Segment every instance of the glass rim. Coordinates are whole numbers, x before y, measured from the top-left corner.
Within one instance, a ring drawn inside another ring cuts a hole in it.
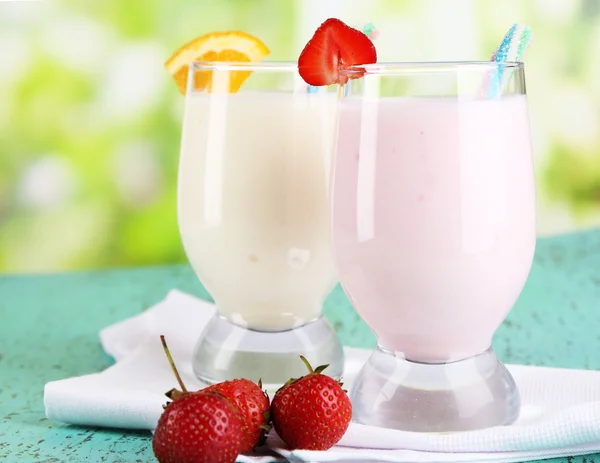
[[[195,60],[190,63],[190,69],[194,71],[220,71],[243,70],[251,71],[262,70],[277,72],[290,71],[298,71],[298,65],[297,61],[258,61],[254,62],[246,61],[209,61]]]
[[[344,74],[398,74],[422,72],[427,72],[474,71],[506,69],[518,70],[524,68],[524,63],[520,61],[497,62],[491,61],[416,61],[412,62],[383,62],[342,66],[339,71]],[[267,60],[254,62],[238,61],[209,61],[195,60],[188,65],[192,71],[227,71],[240,70],[255,71],[259,70],[277,72],[298,71],[298,61],[271,61]]]
[[[417,61],[413,62],[385,62],[344,66],[340,68],[340,73],[349,75],[358,74],[362,75],[366,74],[377,75],[410,74],[412,73],[429,72],[488,71],[500,70],[520,70],[524,68],[524,63],[521,61],[508,61],[504,62],[484,61],[428,61],[420,62]]]

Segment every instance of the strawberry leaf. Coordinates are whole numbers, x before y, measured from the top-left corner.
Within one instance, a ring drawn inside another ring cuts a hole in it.
[[[325,364],[327,365],[322,365],[318,367],[314,370],[314,374],[318,374],[322,373],[325,369],[329,367],[329,364]]]
[[[165,393],[165,394],[169,399],[174,400],[175,400],[183,396],[184,395],[186,395],[186,393],[176,389],[177,388],[173,388]]]
[[[267,423],[270,423],[271,419],[271,415],[270,410],[267,410],[262,413],[263,417]]]
[[[262,431],[260,438],[256,446],[257,447],[259,447],[265,445],[267,440],[267,436],[270,431],[271,431],[272,427],[273,426],[269,424],[267,425],[261,425],[259,426]]]

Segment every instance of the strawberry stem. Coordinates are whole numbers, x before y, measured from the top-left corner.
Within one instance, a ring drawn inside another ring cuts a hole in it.
[[[311,375],[314,371],[312,367],[308,361],[304,356],[300,355],[300,358],[303,362],[309,371],[309,372]]]
[[[167,345],[164,335],[160,335],[161,342],[166,355],[168,359],[170,365],[179,385],[184,393],[188,393],[188,392],[182,380],[176,367],[173,359]]]
[[[304,356],[300,355],[300,357],[303,362],[309,371],[309,374],[318,374],[322,373],[325,369],[329,367],[329,364],[322,365],[314,369],[312,367],[308,361]],[[296,380],[293,379],[288,382],[292,382]]]

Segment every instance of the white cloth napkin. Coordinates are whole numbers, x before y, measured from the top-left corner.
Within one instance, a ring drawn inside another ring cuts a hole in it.
[[[362,460],[400,462],[457,462],[478,461],[513,462],[600,452],[600,372],[592,371],[509,365],[521,393],[522,411],[519,420],[513,425],[468,432],[444,434],[406,432],[366,426],[353,423],[337,446],[325,452],[303,451],[289,451],[273,432],[267,444],[277,454],[291,460],[308,461]],[[185,383],[191,389],[204,387],[192,374],[190,358],[199,331],[214,313],[214,305],[174,290],[162,301],[141,314],[110,326],[100,332],[103,349],[117,361],[103,372],[47,383],[43,392],[47,419],[81,425],[154,430],[166,399],[163,393],[176,385],[159,340],[159,335],[164,334]],[[346,348],[345,384],[350,388],[353,379],[370,354],[369,350]],[[240,461],[274,461],[274,456],[241,457]]]

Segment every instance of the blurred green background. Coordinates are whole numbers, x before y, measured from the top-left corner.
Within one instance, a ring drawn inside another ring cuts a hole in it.
[[[215,30],[240,29],[259,36],[272,50],[269,59],[295,59],[316,27],[327,17],[335,16],[354,26],[371,20],[381,32],[376,42],[380,61],[488,59],[513,21],[531,25],[537,38],[525,58],[533,132],[539,207],[539,234],[561,233],[600,224],[600,5],[599,0],[402,0],[177,0],[98,0],[0,2],[0,273],[43,272],[181,262],[186,260],[178,235],[176,215],[176,176],[183,100],[162,65],[173,50],[197,35]]]

